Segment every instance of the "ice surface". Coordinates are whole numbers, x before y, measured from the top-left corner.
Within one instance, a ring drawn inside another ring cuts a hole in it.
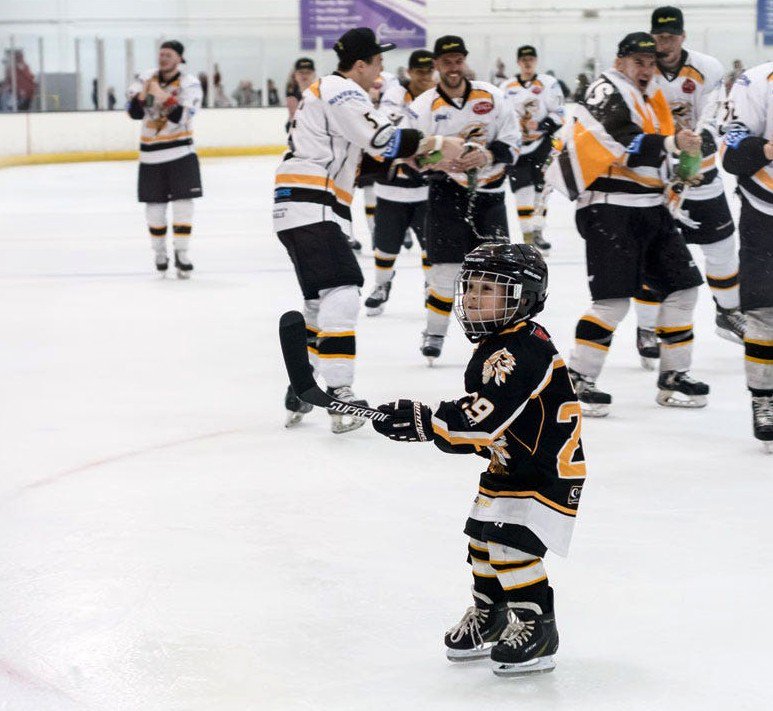
[[[770,680],[773,461],[753,438],[741,348],[714,335],[712,299],[703,287],[697,315],[694,375],[712,385],[709,407],[700,411],[666,410],[654,404],[656,375],[639,369],[632,312],[621,326],[599,385],[615,396],[609,419],[584,421],[589,473],[570,557],[547,559],[562,640],[555,673],[532,679],[496,679],[485,664],[452,665],[443,658],[442,635],[470,602],[464,523],[482,463],[478,458],[444,455],[430,445],[392,443],[366,428],[342,437],[330,434],[327,414],[317,409],[296,431],[283,429],[285,380],[276,333],[279,313],[301,303],[289,260],[270,229],[270,195],[275,158],[204,161],[205,198],[197,203],[191,256],[197,269],[189,282],[155,276],[141,208],[134,200],[136,166],[130,163],[41,166],[0,171],[0,433],[0,708],[12,711],[126,710],[421,709],[765,709],[773,703]],[[441,359],[429,370],[417,350],[423,325],[421,272],[416,248],[400,257],[396,282],[384,315],[359,322],[356,392],[377,404],[403,395],[432,402],[460,394],[469,347],[456,325]],[[568,356],[576,320],[588,303],[581,246],[569,203],[554,195],[549,212],[551,295],[542,321]],[[373,284],[370,258],[363,258],[367,292]],[[368,244],[358,209],[358,235]]]

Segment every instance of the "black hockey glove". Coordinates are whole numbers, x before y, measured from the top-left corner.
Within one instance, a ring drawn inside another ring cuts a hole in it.
[[[539,122],[538,126],[538,130],[548,135],[551,136],[562,126],[555,122],[552,118],[548,116],[543,119]]]
[[[383,422],[372,420],[373,427],[379,433],[396,441],[417,442],[424,442],[432,439],[432,410],[421,402],[402,399],[398,401],[379,406],[377,409],[389,415],[390,419]]]

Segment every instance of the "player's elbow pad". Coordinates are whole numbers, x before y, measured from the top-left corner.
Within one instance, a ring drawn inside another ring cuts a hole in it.
[[[495,163],[501,163],[506,165],[510,165],[516,162],[518,155],[516,151],[513,147],[501,141],[494,141],[487,146],[489,151],[491,152]]]
[[[627,165],[632,168],[643,166],[658,167],[662,162],[664,157],[665,143],[666,136],[655,134],[651,134],[639,133],[627,146],[626,151],[628,155],[627,160]]]
[[[742,176],[749,176],[754,174],[769,163],[764,153],[765,139],[761,137],[745,135],[743,136],[735,135],[731,132],[725,137],[726,148],[723,158],[723,166],[726,171],[732,174]]]
[[[388,158],[406,158],[415,155],[419,148],[419,145],[423,135],[421,131],[414,129],[404,128],[402,129],[398,128],[390,140],[388,149],[383,155]]]

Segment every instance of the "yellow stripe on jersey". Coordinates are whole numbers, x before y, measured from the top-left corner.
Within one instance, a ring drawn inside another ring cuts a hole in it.
[[[334,193],[339,200],[349,205],[352,201],[352,194],[339,187],[330,179],[322,176],[298,174],[278,174],[275,178],[275,184],[292,185],[309,185],[323,188]]]

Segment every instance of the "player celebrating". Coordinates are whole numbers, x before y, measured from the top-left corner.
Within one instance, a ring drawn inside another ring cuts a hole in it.
[[[441,403],[435,412],[421,402],[403,400],[380,407],[391,419],[372,424],[379,433],[399,441],[432,441],[443,452],[478,455],[489,460],[488,469],[481,475],[478,493],[464,531],[470,537],[468,561],[472,564],[474,605],[445,636],[447,656],[452,662],[491,657],[495,674],[508,676],[553,670],[558,643],[553,596],[542,561],[547,550],[567,555],[586,471],[581,438],[581,412],[566,367],[545,330],[531,319],[545,307],[548,278],[547,268],[540,252],[530,245],[493,243],[480,245],[466,257],[455,285],[454,311],[468,338],[478,345],[465,373],[465,397]]]
[[[303,295],[305,317],[309,328],[310,350],[331,394],[348,402],[358,402],[351,388],[354,375],[355,329],[359,305],[359,289],[363,283],[362,272],[346,239],[351,231],[351,202],[361,151],[388,158],[402,158],[434,152],[439,159],[454,160],[462,154],[463,140],[431,136],[424,139],[416,129],[395,127],[387,115],[373,107],[367,92],[382,71],[382,53],[394,48],[394,44],[379,44],[370,28],[355,28],[345,33],[334,46],[339,59],[338,71],[319,80],[305,90],[289,135],[290,150],[275,172],[274,226],[293,263]],[[288,424],[296,424],[312,406],[302,403],[288,387],[285,404],[289,413]],[[340,415],[332,415],[332,429],[337,433],[349,431],[364,424],[360,418],[345,419]]]
[[[536,49],[528,44],[517,49],[518,74],[500,87],[515,109],[521,128],[523,141],[519,158],[515,166],[509,170],[510,185],[515,196],[519,221],[525,243],[534,245],[547,255],[551,246],[542,235],[545,211],[544,204],[535,213],[535,207],[543,201],[544,177],[544,166],[552,148],[552,135],[563,126],[564,114],[564,98],[559,82],[550,75],[537,73],[538,59]]]
[[[179,65],[185,62],[183,57],[184,47],[179,41],[169,40],[160,46],[158,69],[150,70],[139,76],[128,89],[128,112],[131,118],[142,121],[138,189],[138,200],[146,204],[146,218],[154,251],[156,269],[162,273],[167,271],[169,262],[166,244],[167,222],[167,203],[172,202],[175,265],[179,278],[188,279],[193,266],[188,256],[188,249],[191,236],[193,211],[192,199],[202,197],[202,190],[198,158],[193,147],[192,119],[202,102],[202,90],[198,79],[192,74],[180,72]]]
[[[415,172],[407,176],[399,169],[391,180],[387,178],[377,179],[375,186],[376,201],[374,238],[375,242],[375,287],[365,303],[368,315],[377,315],[383,312],[385,304],[388,300],[395,271],[394,265],[408,229],[413,229],[422,247],[422,262],[425,269],[429,266],[424,249],[424,223],[426,215],[427,188],[425,180]],[[380,105],[397,127],[404,121],[411,122],[407,112],[408,105],[421,94],[435,86],[433,54],[426,50],[416,50],[410,56],[407,74],[409,79],[408,86],[395,85],[386,91],[381,99]]]
[[[570,371],[586,414],[600,416],[608,414],[611,396],[596,389],[595,382],[601,371],[617,325],[622,321],[643,279],[667,295],[658,313],[658,333],[665,346],[660,363],[657,402],[663,406],[705,407],[709,387],[686,374],[691,362],[693,337],[692,322],[701,276],[664,203],[665,182],[669,173],[665,155],[686,151],[697,157],[702,137],[687,128],[675,133],[670,109],[663,95],[651,81],[656,70],[656,45],[650,34],[639,32],[627,35],[619,44],[615,68],[606,71],[587,91],[584,101],[578,105],[564,151],[549,167],[548,180],[577,202],[576,227],[586,242],[587,273],[593,304],[577,323],[575,347],[569,361]]]
[[[505,167],[516,162],[520,143],[520,133],[515,115],[501,91],[490,83],[466,79],[465,75],[467,51],[462,37],[448,35],[438,39],[434,46],[435,64],[441,78],[437,87],[424,93],[412,103],[409,109],[414,125],[425,133],[439,133],[449,136],[458,136],[467,142],[468,151],[462,158],[434,165],[429,187],[425,238],[431,267],[428,275],[427,318],[421,351],[431,364],[441,353],[452,307],[454,280],[465,255],[481,242],[481,235],[508,242],[509,236],[504,198]]]
[[[745,340],[745,360],[747,384],[752,396],[753,428],[755,437],[764,442],[768,452],[773,452],[773,94],[773,62],[767,62],[743,73],[734,83],[729,96],[723,168],[737,176],[742,205],[739,225],[740,245],[740,303],[747,320]]]
[[[686,128],[699,132],[702,137],[702,167],[686,189],[682,209],[689,221],[681,221],[679,225],[687,243],[700,245],[705,257],[706,280],[715,300],[717,333],[724,338],[742,343],[746,322],[739,310],[738,258],[734,236],[734,227],[717,163],[717,115],[724,100],[723,67],[715,58],[683,47],[685,38],[683,14],[678,8],[666,6],[655,9],[651,16],[652,32],[659,54],[655,82],[669,102],[677,129]],[[655,345],[654,329],[660,298],[656,291],[649,290],[640,295],[636,302],[639,330],[640,355],[647,357],[641,349]],[[658,356],[656,346],[648,355]]]

